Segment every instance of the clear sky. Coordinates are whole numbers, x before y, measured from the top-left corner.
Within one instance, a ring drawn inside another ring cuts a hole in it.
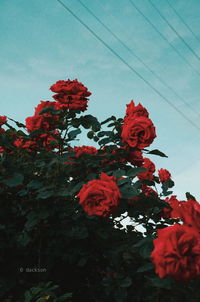
[[[123,117],[128,103],[133,99],[137,105],[138,101],[149,110],[150,116],[156,127],[157,137],[149,149],[159,149],[168,155],[169,159],[150,156],[158,168],[167,168],[171,173],[176,185],[175,192],[179,198],[184,198],[184,193],[188,191],[197,197],[200,201],[199,183],[200,167],[200,132],[181,116],[95,38],[72,16],[55,0],[0,0],[0,53],[1,115],[5,115],[23,122],[26,117],[32,115],[35,106],[42,100],[51,100],[51,93],[48,88],[59,79],[78,79],[92,92],[87,113],[97,116],[100,121],[111,115]],[[120,38],[123,42],[171,87],[194,109],[190,110],[176,95],[157,80],[139,61],[99,24],[77,0],[62,0],[72,10],[141,75],[190,119],[200,127],[199,119],[200,115],[200,75],[194,72],[161,36],[152,28],[131,4],[129,0],[81,0],[85,5]],[[166,1],[151,0],[195,52],[200,57],[200,0],[168,0],[191,28],[198,38],[197,40],[180,20]],[[157,13],[148,0],[132,0],[151,22],[196,70],[200,72],[200,61],[184,44]],[[81,136],[80,144],[92,144]]]

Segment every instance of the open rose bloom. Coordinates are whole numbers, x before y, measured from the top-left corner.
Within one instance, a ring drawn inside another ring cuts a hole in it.
[[[104,217],[108,216],[118,207],[121,194],[113,176],[109,176],[102,172],[99,179],[95,179],[90,181],[86,184],[85,183],[77,196],[80,198],[80,203],[85,211],[89,216],[95,215]]]
[[[133,101],[131,101],[127,106],[126,115],[124,118],[124,123],[122,128],[122,132],[121,136],[124,142],[126,143],[131,147],[142,149],[148,146],[152,143],[156,136],[155,128],[151,120],[148,116],[149,116],[148,111],[140,104],[136,106],[135,105]]]
[[[200,276],[200,237],[198,232],[194,229],[183,225],[175,224],[175,225],[162,229],[158,230],[158,238],[154,240],[154,249],[151,255],[152,262],[155,264],[156,269],[156,273],[162,278],[169,276],[174,277],[177,281],[184,282],[197,277]]]

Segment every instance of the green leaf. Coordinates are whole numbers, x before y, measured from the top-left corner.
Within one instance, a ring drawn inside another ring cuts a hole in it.
[[[76,118],[75,118],[71,121],[71,125],[75,128],[78,128],[81,124],[81,120]]]
[[[132,186],[125,185],[119,188],[123,198],[125,199],[129,199],[135,197],[139,195],[138,191]]]
[[[95,132],[99,131],[101,128],[101,126],[99,122],[97,121],[96,123],[92,125],[92,130]]]
[[[113,173],[111,174],[117,178],[119,178],[125,175],[126,174],[125,170],[121,169],[118,170],[113,172]]]
[[[109,137],[105,137],[107,138],[104,138],[99,141],[98,142],[99,145],[105,145],[107,143],[111,142],[111,139]]]
[[[106,135],[107,136],[112,136],[113,134],[113,132],[111,131],[101,131],[99,132],[98,132],[97,136],[100,137],[102,137]]]
[[[95,132],[100,130],[101,126],[96,117],[95,117],[91,115],[84,115],[86,116],[82,116],[80,119],[81,124],[84,128],[89,129],[87,128],[92,128],[93,132],[94,130]]]
[[[80,190],[85,182],[81,181],[82,182],[77,183],[73,188],[71,191],[71,194],[77,194]]]
[[[113,122],[109,124],[106,126],[109,127],[115,126],[115,122]]]
[[[75,139],[77,135],[81,133],[81,131],[78,127],[78,129],[70,131],[68,134],[68,136],[71,140]]]
[[[102,122],[101,121],[101,125],[102,125],[112,120],[116,120],[116,117],[114,116],[112,116],[108,118]]]
[[[25,232],[21,233],[18,237],[18,239],[17,239],[19,243],[23,246],[29,245],[28,244],[31,240],[31,239],[27,233],[28,232]]]
[[[124,179],[117,180],[118,187],[119,186],[120,186],[126,183],[129,183],[130,185],[130,179],[128,178],[122,178]]]
[[[137,168],[131,168],[129,171],[128,169],[127,176],[132,177],[138,176],[136,175],[139,173],[144,172],[148,169],[139,167]]]
[[[36,213],[32,212],[30,212],[27,217],[27,222],[25,224],[25,228],[28,230],[30,230],[37,224],[38,220],[38,216],[37,218]]]
[[[159,155],[158,156],[169,158],[167,157],[169,156],[167,156],[162,152],[157,149],[155,149],[153,150],[148,152],[147,154]]]
[[[172,191],[168,191],[168,189],[173,187],[174,186],[174,182],[171,180],[167,180],[169,181],[164,181],[166,182],[162,183],[162,187],[163,193],[165,196],[171,195],[169,194],[174,193]]]
[[[31,180],[27,185],[27,187],[33,189],[37,189],[43,186],[43,184],[38,180]]]
[[[31,296],[30,291],[26,291],[24,296],[25,300],[24,302],[31,302],[32,298],[32,294]]]
[[[4,182],[7,186],[11,187],[14,187],[20,185],[24,184],[23,183],[24,177],[22,174],[18,173],[15,172],[12,177],[9,178],[3,181],[3,184]]]
[[[93,136],[95,137],[93,138],[95,142],[99,141],[99,138],[97,136]]]
[[[157,276],[152,278],[148,277],[146,277],[151,283],[153,286],[157,288],[170,289],[172,288],[172,282],[171,278],[167,277],[169,278],[166,278],[162,279]]]
[[[150,271],[154,269],[154,264],[152,263],[146,263],[146,264],[140,267],[137,271],[137,272],[141,272],[139,273],[144,272]]]
[[[144,238],[137,243],[133,245],[133,248],[138,248],[139,250],[140,255],[145,259],[149,259],[151,253],[153,249],[153,240],[151,238],[147,237],[145,238]]]
[[[92,139],[94,135],[94,131],[90,131],[87,133],[87,137],[90,139]]]
[[[127,277],[122,280],[120,280],[120,287],[124,288],[123,287],[125,288],[131,286],[132,282],[132,279],[129,277]]]
[[[46,190],[44,189],[38,192],[40,194],[37,195],[37,199],[46,199],[54,195],[54,191],[52,190]]]
[[[187,200],[191,199],[196,201],[196,198],[188,192],[185,193]]]
[[[27,127],[23,124],[11,118],[7,118],[12,121],[20,128],[21,127],[25,128]]]

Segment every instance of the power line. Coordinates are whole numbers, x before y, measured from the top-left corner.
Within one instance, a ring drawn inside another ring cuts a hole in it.
[[[149,2],[152,6],[157,12],[161,18],[165,21],[172,30],[181,40],[184,44],[193,54],[200,62],[200,57],[198,55],[185,40],[177,31],[170,23],[161,12],[154,3],[150,0],[148,0]]]
[[[180,14],[178,12],[168,0],[166,0],[166,1],[171,8],[178,17],[190,32],[196,39],[200,44],[200,39],[198,37],[191,28],[184,20]]]
[[[72,16],[88,30],[93,36],[103,44],[106,48],[110,50],[112,54],[113,54],[122,62],[135,74],[141,79],[157,94],[166,102],[186,120],[198,130],[200,130],[200,127],[199,127],[191,120],[180,110],[169,100],[163,95],[147,80],[141,75],[128,63],[114,50],[102,39],[84,22],[65,4],[60,0],[57,0]]]
[[[157,28],[150,20],[150,19],[146,17],[142,11],[138,8],[132,0],[129,0],[129,1],[134,8],[140,13],[138,14],[141,14],[146,21],[147,22],[151,25],[158,34],[165,40],[178,55],[178,56],[182,58],[187,65],[190,66],[190,67],[194,72],[200,76],[200,72],[196,69],[193,66],[181,53],[172,43],[167,40],[167,39]]]
[[[136,57],[139,62],[145,66],[147,70],[151,72],[155,77],[157,79],[166,87],[172,91],[189,109],[199,117],[199,115],[185,99],[180,96],[179,95],[176,91],[165,82],[161,77],[147,65],[140,57],[136,55],[134,51],[130,48],[110,29],[105,23],[101,21],[101,19],[96,16],[91,9],[88,8],[81,0],[77,0],[89,13],[91,15],[110,33],[122,46],[126,49],[135,57]]]

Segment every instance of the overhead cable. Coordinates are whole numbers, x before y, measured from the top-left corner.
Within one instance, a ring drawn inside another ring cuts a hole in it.
[[[169,41],[168,40],[157,28],[150,20],[148,17],[146,17],[144,13],[137,7],[133,1],[134,0],[128,0],[131,4],[142,16],[151,26],[162,38],[163,39],[168,43],[173,50],[177,53],[179,57],[181,57],[184,61],[194,72],[200,76],[200,72],[195,68],[193,66],[182,54],[173,44]]]
[[[67,5],[60,0],[57,0],[65,9],[67,11],[80,23],[98,40],[108,49],[110,50],[112,54],[113,54],[122,62],[135,74],[141,79],[155,92],[177,112],[194,127],[198,130],[200,130],[200,127],[198,126],[191,120],[180,110],[167,98],[162,94],[161,94],[157,88],[156,88],[147,80],[139,73],[128,63],[111,47],[93,31],[90,27],[75,14]]]
[[[191,28],[185,21],[183,17],[182,17],[171,3],[167,0],[166,1],[171,8],[181,21],[186,27],[190,32],[196,39],[200,44],[200,40],[199,38]]]
[[[162,19],[166,22],[171,29],[179,38],[184,44],[192,53],[200,62],[200,57],[198,55],[192,48],[185,40],[171,24],[167,19],[161,12],[157,7],[152,1],[153,0],[148,0],[149,2],[152,6],[157,12]]]
[[[94,14],[93,11],[80,0],[77,0],[89,13],[91,15],[110,33],[121,45],[135,57],[136,57],[139,62],[150,72],[154,75],[156,79],[175,94],[189,109],[199,117],[199,113],[193,109],[193,107],[183,98],[170,86],[154,71],[138,56],[136,54],[132,49],[128,47],[126,43],[117,36],[105,23],[101,21],[101,19]]]

